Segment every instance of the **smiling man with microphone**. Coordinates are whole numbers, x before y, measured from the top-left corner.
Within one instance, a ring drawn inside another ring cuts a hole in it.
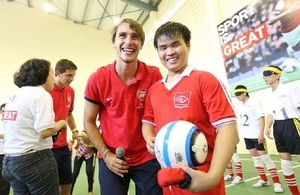
[[[161,75],[158,68],[154,66],[150,66],[138,60],[139,51],[141,50],[145,39],[145,34],[141,26],[138,22],[131,19],[124,19],[112,30],[112,42],[117,54],[116,60],[109,65],[101,67],[91,74],[87,83],[85,91],[84,126],[89,138],[95,146],[99,152],[99,180],[101,188],[101,195],[128,195],[130,181],[134,181],[135,187],[136,195],[146,195],[144,194],[158,195],[162,194],[162,190],[157,181],[157,172],[161,168],[154,155],[147,152],[146,143],[142,134],[142,124],[141,122],[144,111],[145,100],[149,89],[154,83],[162,79]],[[99,119],[101,126],[101,132],[97,129],[96,121]],[[118,148],[122,145],[123,149]]]

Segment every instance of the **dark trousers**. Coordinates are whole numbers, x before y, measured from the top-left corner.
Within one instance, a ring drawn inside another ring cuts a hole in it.
[[[138,166],[130,167],[128,173],[124,174],[124,177],[121,177],[112,172],[107,166],[102,157],[99,161],[99,181],[101,188],[100,195],[127,195],[128,193],[130,183],[131,179],[135,184],[136,195],[163,195],[162,190],[157,181],[157,173],[161,168],[159,164],[156,159],[151,160],[142,164]]]
[[[94,155],[87,159],[83,156],[79,158],[76,156],[75,155],[74,161],[73,178],[73,183],[71,191],[71,195],[72,194],[74,186],[75,186],[76,180],[80,172],[81,167],[84,160],[86,163],[86,172],[88,183],[88,192],[92,192],[93,191],[94,173],[95,165],[93,165],[94,159]]]
[[[0,157],[0,174],[1,172],[0,177],[0,195],[9,195],[10,189],[10,183],[3,177],[2,172],[2,167],[4,155],[1,154]]]

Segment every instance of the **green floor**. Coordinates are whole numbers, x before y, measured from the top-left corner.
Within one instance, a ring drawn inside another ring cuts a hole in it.
[[[248,155],[240,155],[241,161],[242,161],[243,173],[245,182],[240,184],[235,185],[231,184],[231,182],[230,181],[226,182],[226,191],[228,195],[237,195],[244,194],[244,195],[248,194],[263,195],[276,194],[289,195],[291,194],[289,190],[283,177],[282,171],[280,165],[280,160],[278,156],[271,156],[277,168],[281,183],[284,190],[284,193],[275,193],[273,190],[272,180],[267,170],[266,171],[269,181],[271,185],[261,188],[253,188],[252,185],[258,181],[260,179],[253,165],[252,158]],[[296,158],[293,159],[294,165],[294,173],[296,174],[298,187],[299,185],[300,187],[300,166],[296,159]]]
[[[243,195],[250,194],[261,195],[278,194],[274,193],[272,185],[266,187],[260,188],[252,188],[252,184],[256,183],[259,179],[259,178],[255,169],[250,155],[239,155],[242,161],[243,171],[245,182],[241,184],[236,185],[232,185],[231,182],[226,182],[226,189],[227,195]],[[87,194],[87,182],[84,170],[84,166],[81,172],[77,183],[76,183],[73,195],[83,195]],[[278,156],[271,156],[271,157],[275,163],[278,170],[279,177],[280,177],[283,188],[285,190],[284,193],[279,193],[285,195],[289,195],[291,194],[284,180],[282,172],[280,166],[280,160]],[[300,166],[294,157],[294,171],[297,177],[298,186],[300,186]],[[95,174],[94,194],[100,195],[98,180]],[[133,182],[131,184],[129,195],[133,195],[135,194]],[[270,175],[268,174],[269,180],[272,184]]]
[[[273,185],[261,188],[252,188],[252,184],[256,183],[259,179],[259,178],[253,164],[251,157],[248,155],[240,155],[241,160],[242,162],[244,178],[245,182],[237,185],[232,185],[231,182],[226,182],[226,189],[227,195],[244,195],[248,194],[263,195],[276,194],[273,190]],[[85,173],[85,163],[83,163],[82,169],[75,185],[73,195],[88,195],[87,179]],[[283,178],[283,175],[280,166],[280,159],[276,156],[271,156],[271,157],[275,163],[278,170],[279,177],[280,177],[283,188],[285,190],[284,193],[279,194],[285,195],[289,195],[291,194]],[[94,186],[94,195],[100,195],[100,187],[98,181],[97,175],[98,171],[98,166],[96,166],[96,170]],[[297,183],[300,187],[300,166],[294,157],[294,171],[297,177]],[[135,195],[134,187],[133,183],[131,183],[130,188],[129,195]],[[268,174],[269,180],[272,184],[270,175]],[[11,195],[14,193],[10,193]]]

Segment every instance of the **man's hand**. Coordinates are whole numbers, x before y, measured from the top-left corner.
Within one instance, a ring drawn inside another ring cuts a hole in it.
[[[258,137],[258,144],[260,144],[264,143],[265,139],[265,138],[263,134],[264,133],[260,133]]]
[[[270,128],[266,128],[265,130],[265,134],[268,138],[273,140],[273,137],[271,137],[271,129]]]
[[[116,157],[117,156],[109,151],[108,151],[104,158],[103,159],[106,164],[107,167],[113,172],[123,178],[124,174],[128,173],[129,166],[127,164],[126,160],[128,160],[129,159],[125,157],[125,161]]]
[[[72,134],[72,139],[75,140],[78,138],[78,131],[73,131]]]
[[[149,153],[154,154],[155,154],[154,147],[154,145],[155,137],[152,137],[147,140],[146,141],[146,146],[148,150]]]

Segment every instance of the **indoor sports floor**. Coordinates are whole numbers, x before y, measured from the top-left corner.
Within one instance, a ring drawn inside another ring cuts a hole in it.
[[[251,159],[250,155],[245,155],[241,154],[240,157],[242,162],[244,178],[245,182],[240,184],[234,185],[229,181],[226,182],[226,189],[227,195],[239,195],[243,194],[263,195],[279,194],[284,195],[289,195],[291,194],[283,178],[282,171],[280,167],[280,160],[278,156],[274,155],[271,156],[276,165],[278,172],[284,191],[284,193],[276,193],[273,191],[273,187],[271,178],[267,171],[266,171],[270,184],[269,186],[260,188],[252,188],[252,184],[256,183],[259,179],[258,175],[253,165],[252,159]],[[76,182],[74,190],[72,195],[88,195],[87,188],[87,179],[85,173],[85,163],[83,163],[80,174]],[[300,166],[295,157],[293,159],[294,165],[293,169],[297,178],[297,183],[300,188]],[[97,162],[95,174],[94,191],[93,191],[95,195],[100,195],[100,189],[97,176],[98,170],[98,162]],[[134,184],[131,182],[129,195],[135,195]],[[11,190],[11,195],[13,194]]]

